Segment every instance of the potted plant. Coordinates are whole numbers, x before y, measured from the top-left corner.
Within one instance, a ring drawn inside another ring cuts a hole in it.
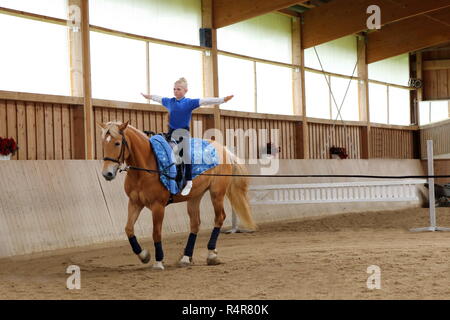
[[[345,148],[335,147],[334,146],[330,148],[330,152],[332,160],[333,159],[344,159],[348,158],[348,153],[347,155],[346,150]]]
[[[18,146],[13,138],[1,138],[0,136],[0,160],[10,160],[12,155],[14,155],[17,150],[18,150]]]

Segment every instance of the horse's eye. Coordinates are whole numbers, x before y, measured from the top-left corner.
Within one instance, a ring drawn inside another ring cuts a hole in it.
[[[120,142],[116,142],[115,145],[118,146],[120,145]]]

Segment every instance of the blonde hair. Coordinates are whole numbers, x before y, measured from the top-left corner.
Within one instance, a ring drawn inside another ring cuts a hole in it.
[[[188,85],[187,80],[183,77],[179,78],[174,84],[175,86],[178,85],[179,85],[187,89]]]

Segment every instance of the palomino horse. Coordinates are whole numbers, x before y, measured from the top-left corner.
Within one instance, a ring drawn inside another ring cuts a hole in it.
[[[155,249],[155,261],[153,268],[163,270],[162,228],[165,208],[170,197],[170,193],[160,181],[156,159],[147,136],[142,132],[127,123],[110,122],[106,124],[98,123],[102,130],[102,140],[104,155],[103,169],[102,174],[107,181],[114,179],[120,166],[125,162],[126,165],[156,171],[150,172],[135,170],[128,170],[124,185],[125,191],[129,199],[128,206],[128,218],[125,230],[133,251],[144,264],[150,261],[150,255],[148,250],[142,250],[134,234],[134,226],[142,209],[146,207],[151,210],[153,219],[153,238]],[[193,188],[188,196],[183,196],[179,194],[173,196],[173,203],[187,201],[187,209],[190,220],[190,233],[183,256],[179,262],[179,266],[187,266],[191,264],[196,239],[200,224],[200,215],[199,208],[202,197],[209,190],[215,215],[214,228],[207,246],[208,250],[207,264],[212,265],[219,263],[216,246],[217,239],[226,216],[224,209],[224,199],[227,195],[233,208],[246,226],[251,229],[256,229],[247,197],[248,185],[248,177],[230,177],[231,174],[246,174],[245,166],[236,162],[236,157],[225,147],[214,141],[211,141],[221,160],[220,164],[205,172],[209,174],[222,174],[222,176],[202,175],[195,178],[193,182]]]

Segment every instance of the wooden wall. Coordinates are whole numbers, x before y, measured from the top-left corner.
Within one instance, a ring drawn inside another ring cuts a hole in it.
[[[64,159],[84,159],[84,138],[82,98],[67,97],[0,91],[0,136],[15,138],[20,148],[14,159],[22,160],[31,159],[43,160]],[[200,108],[195,111],[191,123],[191,131],[194,137],[201,137],[207,129],[213,128],[218,117],[226,146],[232,146],[231,137],[226,135],[228,129],[266,129],[266,143],[270,142],[279,148],[279,159],[297,159],[301,157],[304,143],[303,134],[308,134],[310,159],[330,159],[329,149],[333,146],[346,148],[350,159],[362,159],[364,137],[367,127],[365,122],[349,121],[345,123],[309,118],[304,122],[301,116],[262,114],[222,110],[218,113],[212,108]],[[149,130],[157,132],[167,131],[168,115],[164,107],[156,105],[93,99],[94,122],[123,121],[130,120],[130,124],[141,130]],[[369,156],[373,158],[412,159],[416,156],[414,149],[414,132],[418,131],[417,127],[392,126],[371,124]],[[256,137],[257,145],[246,142],[243,157],[248,158],[251,152],[259,155],[266,146],[264,138],[260,133]],[[95,159],[103,158],[101,143],[101,129],[96,125],[93,138]],[[440,138],[443,144],[448,142],[448,138]],[[303,129],[306,122],[307,130]],[[278,137],[274,132],[270,130],[276,130]]]
[[[402,159],[414,159],[414,131],[397,128],[391,128],[379,126],[373,126],[371,129],[370,140],[371,138],[370,158],[379,158]]]
[[[309,140],[310,140],[309,149],[310,157],[314,159],[330,159],[330,148],[333,147],[345,148],[349,159],[361,159],[361,144],[362,126],[354,125],[333,124],[330,122],[319,121],[321,122],[308,122]]]
[[[245,131],[249,129],[256,129],[256,132],[263,132],[262,129],[266,129],[265,136],[258,134],[256,136],[256,144],[251,154],[255,153],[258,155],[266,150],[268,142],[278,147],[280,159],[296,159],[296,146],[297,142],[296,135],[296,123],[294,120],[295,117],[261,114],[254,114],[242,112],[227,111],[223,111],[221,117],[221,126],[225,141],[225,145],[229,147],[237,144],[237,138],[234,138],[235,142],[231,142],[230,139],[233,138],[231,129],[235,130],[241,128]],[[248,158],[250,153],[250,145],[246,137],[245,144],[245,158]]]
[[[434,156],[450,154],[450,120],[440,122],[424,126],[422,126],[420,131],[421,149],[421,158],[425,160],[427,156],[426,141],[429,140],[434,140],[433,146]]]
[[[19,146],[19,151],[11,158],[17,160],[51,160],[72,159],[74,155],[73,123],[76,116],[76,110],[82,106],[68,103],[50,102],[43,102],[42,100],[32,101],[0,99],[0,137],[14,138]]]
[[[445,60],[450,59],[450,47],[446,48],[440,48],[430,51],[423,52],[423,86],[424,100],[450,99],[450,68],[447,68],[432,70],[433,66],[427,67],[428,61]]]
[[[450,159],[435,159],[433,164],[434,166],[434,174],[437,175],[449,175],[450,173]],[[445,184],[449,184],[450,182],[450,178],[437,178],[436,180],[435,178],[435,183],[443,185]],[[424,172],[425,173],[429,172],[428,171],[428,165],[426,159],[421,161]]]

